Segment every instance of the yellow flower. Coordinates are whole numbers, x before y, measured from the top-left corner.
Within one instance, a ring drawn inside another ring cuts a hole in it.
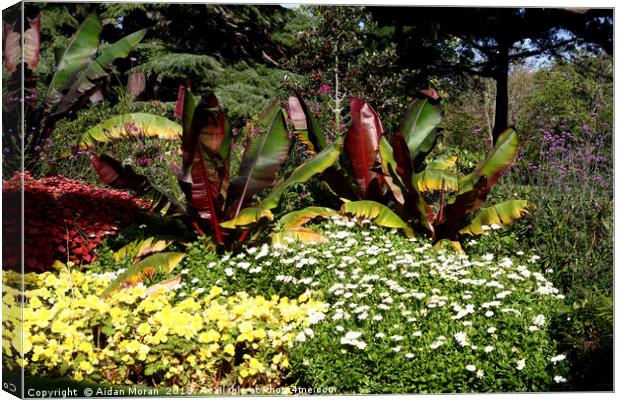
[[[238,327],[240,332],[242,333],[246,333],[251,331],[252,330],[253,330],[253,322],[248,320],[241,323]]]
[[[199,336],[199,342],[204,343],[208,343],[217,341],[221,336],[218,332],[213,329],[210,329],[209,331],[201,333]]]
[[[224,352],[232,356],[236,355],[235,354],[235,346],[232,344],[227,344],[224,348]]]
[[[130,353],[134,353],[138,352],[141,348],[142,344],[136,340],[132,340],[131,342],[127,343],[126,347],[125,345],[125,350]]]
[[[54,275],[50,273],[45,279],[44,281],[44,285],[48,287],[52,287],[55,286],[58,281],[58,278]]]
[[[223,293],[223,289],[221,287],[215,286],[210,289],[209,296],[213,298],[218,296],[222,294]]]
[[[265,330],[261,328],[262,329],[255,330],[252,332],[253,336],[259,339],[263,339],[266,335],[266,334]]]
[[[148,323],[141,323],[138,327],[136,332],[142,336],[143,336],[149,333],[150,333],[150,327]]]
[[[89,342],[83,341],[78,346],[78,351],[80,351],[86,353],[90,352],[93,348],[93,347]]]
[[[79,369],[87,373],[87,374],[91,374],[94,370],[94,366],[93,368],[92,364],[87,361],[82,361],[78,366]]]
[[[252,369],[254,369],[262,372],[265,368],[261,362],[255,358],[251,358],[249,363],[249,367]]]

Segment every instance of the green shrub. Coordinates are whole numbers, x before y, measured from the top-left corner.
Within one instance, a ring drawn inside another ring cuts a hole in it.
[[[293,370],[290,379],[303,385],[314,387],[335,387],[339,393],[537,391],[561,388],[554,381],[562,382],[566,373],[564,363],[550,361],[559,354],[548,330],[563,297],[539,271],[536,256],[518,255],[512,258],[497,258],[490,254],[472,256],[434,251],[430,243],[423,239],[406,239],[369,224],[338,219],[312,227],[331,239],[328,243],[304,246],[297,245],[254,248],[216,260],[201,261],[208,251],[203,245],[191,245],[185,263],[189,279],[203,286],[217,284],[232,292],[244,288],[252,293],[297,295],[311,289],[315,298],[328,302],[331,306],[323,321],[315,325],[312,335],[299,335],[292,351]]]

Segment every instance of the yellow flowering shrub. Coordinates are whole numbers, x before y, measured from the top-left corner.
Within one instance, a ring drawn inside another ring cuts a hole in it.
[[[286,375],[289,365],[288,351],[297,333],[310,325],[309,315],[326,310],[327,305],[313,300],[304,295],[298,299],[274,296],[269,299],[260,296],[252,297],[243,291],[227,297],[218,286],[202,293],[199,289],[186,298],[179,298],[174,290],[147,295],[147,288],[143,285],[120,289],[105,297],[99,295],[112,281],[114,275],[85,273],[60,266],[58,271],[25,275],[23,322],[24,342],[19,338],[22,327],[19,292],[11,286],[22,278],[12,271],[3,271],[3,353],[23,366],[29,375],[68,375],[77,380],[85,379],[116,384],[141,384],[190,388],[214,388],[220,385],[239,385],[246,388],[258,385],[278,386]],[[23,350],[24,358],[18,358]]]

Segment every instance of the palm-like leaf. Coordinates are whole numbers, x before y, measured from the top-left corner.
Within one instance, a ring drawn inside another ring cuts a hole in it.
[[[338,212],[332,209],[324,207],[308,207],[301,210],[291,212],[283,216],[279,219],[279,223],[284,231],[290,230],[296,228],[301,227],[312,219],[329,217],[338,214]]]
[[[352,215],[361,219],[367,219],[372,221],[379,226],[398,229],[403,229],[406,235],[410,237],[413,236],[413,231],[401,218],[387,207],[379,203],[368,200],[360,200],[362,201],[345,202],[342,207],[341,212]]]
[[[335,143],[322,150],[319,154],[295,168],[287,178],[278,182],[267,196],[261,202],[258,206],[267,209],[271,209],[277,206],[280,198],[285,189],[297,183],[303,183],[315,175],[321,173],[334,164],[338,159],[340,152],[340,147],[338,143]]]
[[[484,231],[483,226],[489,226],[494,224],[501,225],[509,224],[515,220],[520,218],[527,214],[529,209],[531,206],[529,202],[524,200],[509,200],[497,204],[479,211],[475,217],[468,225],[460,230],[458,233],[470,235],[481,235]]]
[[[62,97],[62,93],[72,84],[77,74],[91,62],[96,54],[99,43],[99,36],[102,30],[102,25],[98,17],[94,14],[90,14],[82,24],[74,35],[64,52],[55,70],[56,71],[48,88],[48,92],[45,99],[47,103],[56,103],[60,101]]]
[[[132,113],[116,116],[108,119],[84,132],[80,140],[80,144],[83,148],[94,145],[97,143],[105,143],[115,139],[121,139],[130,136],[146,136],[169,140],[176,140],[181,137],[182,127],[178,124],[163,117],[151,114],[143,113]]]
[[[412,183],[420,192],[435,191],[443,190],[451,192],[459,190],[458,181],[458,177],[454,174],[447,171],[427,168],[419,173],[414,175]]]
[[[122,283],[131,283],[135,282],[141,278],[143,274],[155,272],[162,273],[169,273],[176,268],[186,255],[185,253],[173,252],[165,252],[151,255],[134,264],[121,274],[106,288],[102,294],[102,296],[106,296],[119,287]]]
[[[266,133],[256,138],[247,146],[242,159],[238,177],[231,182],[228,199],[231,206],[229,216],[234,218],[254,195],[273,184],[276,173],[286,160],[290,143],[283,113],[279,109],[273,119],[271,125]]]
[[[406,114],[400,129],[406,141],[409,152],[415,164],[416,172],[426,156],[434,147],[439,133],[438,126],[441,120],[440,99],[439,95],[433,90],[425,90],[417,93],[416,97],[410,106]]]
[[[70,110],[72,106],[86,94],[96,87],[97,81],[104,77],[108,76],[108,71],[116,59],[128,57],[129,53],[142,39],[146,33],[146,28],[126,36],[118,41],[110,45],[93,61],[88,64],[85,69],[81,71],[71,86],[67,94],[63,96],[61,101],[54,114],[58,115],[63,114]]]
[[[316,243],[324,243],[328,241],[328,239],[322,235],[310,229],[302,227],[293,228],[280,232],[274,233],[272,236],[272,244],[274,245],[278,244],[283,245],[287,245],[291,242],[300,242],[305,244]]]
[[[224,228],[231,229],[247,227],[256,223],[261,220],[266,219],[270,221],[273,220],[273,214],[268,210],[263,208],[253,207],[249,207],[241,210],[233,219],[220,223],[220,226]]]

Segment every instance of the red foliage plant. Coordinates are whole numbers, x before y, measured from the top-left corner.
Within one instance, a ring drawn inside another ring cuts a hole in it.
[[[24,271],[46,271],[57,260],[65,261],[70,260],[77,264],[92,262],[96,257],[95,249],[105,236],[116,234],[119,225],[132,224],[137,213],[148,208],[148,203],[137,199],[125,192],[107,189],[59,176],[50,177],[34,180],[27,172],[23,174],[17,173],[9,180],[3,182],[3,238],[2,264],[4,268],[20,270],[20,231],[21,217],[19,207],[21,203],[21,179],[23,175],[24,200]]]

